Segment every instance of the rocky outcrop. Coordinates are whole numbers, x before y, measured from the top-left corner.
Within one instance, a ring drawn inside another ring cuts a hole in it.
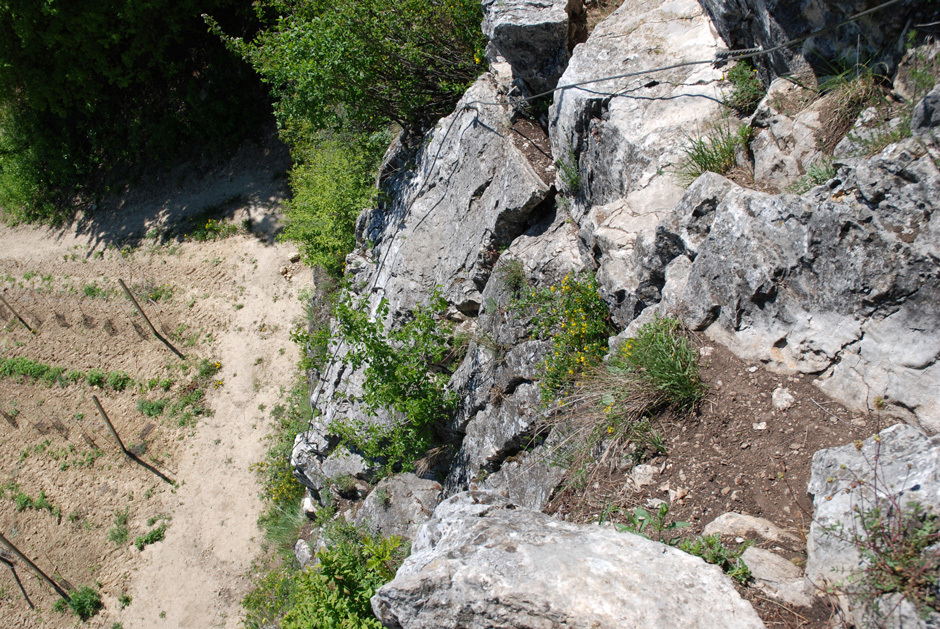
[[[568,63],[569,13],[577,19],[583,18],[582,0],[483,0],[484,19],[482,28],[489,41],[486,52],[487,58],[492,62],[506,61],[511,66],[514,78],[521,82],[521,86],[528,96],[553,90]]]
[[[691,186],[673,215],[659,225],[646,258],[663,260],[683,256],[692,262],[675,306],[688,323],[747,359],[761,361],[777,371],[819,374],[818,386],[851,408],[887,407],[894,413],[918,421],[930,431],[940,430],[940,402],[934,392],[940,387],[939,338],[933,331],[940,329],[940,313],[929,305],[940,299],[940,251],[937,247],[940,226],[933,199],[940,186],[940,172],[916,140],[892,146],[875,158],[847,162],[835,180],[804,195],[771,195],[738,187],[718,175],[706,174]],[[655,267],[635,279],[635,283],[651,282]]]
[[[434,481],[417,477],[413,474],[408,473],[393,476],[380,481],[363,501],[355,515],[354,522],[368,527],[375,532],[386,537],[394,535],[407,539],[413,539],[420,525],[428,519],[436,506],[441,492],[441,485]]]
[[[760,66],[765,77],[791,74],[808,69],[807,60],[819,64],[836,59],[853,61],[857,58],[871,67],[881,67],[889,72],[896,64],[903,34],[915,12],[923,16],[923,9],[913,0],[909,0],[880,11],[875,16],[848,23],[839,28],[833,26],[871,8],[873,3],[862,0],[835,3],[822,0],[804,0],[780,3],[749,0],[699,0],[730,49],[745,49],[759,46],[766,50],[819,31],[817,36],[804,39],[791,46],[775,51],[772,55],[755,57],[754,61]]]
[[[530,628],[569,626],[586,627],[644,627],[731,628],[764,626],[752,607],[738,595],[730,579],[717,568],[676,549],[633,535],[591,525],[577,525],[556,520],[535,511],[519,508],[492,493],[470,491],[444,501],[418,533],[411,554],[392,581],[378,590],[372,600],[373,610],[386,627],[444,629],[449,627]]]
[[[808,558],[806,574],[819,588],[828,584],[840,586],[842,590],[851,593],[858,577],[852,577],[865,565],[858,550],[868,536],[858,516],[877,507],[888,517],[896,516],[898,508],[905,509],[915,502],[934,514],[940,511],[940,438],[928,436],[912,426],[900,424],[891,427],[858,445],[854,444],[820,451],[814,454],[808,492],[813,495],[813,518],[807,543]],[[924,626],[910,604],[903,606],[896,600],[883,600],[872,606],[849,600],[849,612],[859,626],[873,626],[872,614],[889,610],[891,618],[879,618],[878,626],[895,627]],[[910,624],[904,622],[905,617],[919,620]],[[940,616],[934,615],[932,622],[940,621]]]
[[[553,156],[558,164],[557,186],[568,193],[570,215],[579,223],[582,248],[598,266],[598,280],[621,325],[626,325],[645,305],[643,288],[635,283],[634,254],[642,238],[651,236],[656,226],[682,196],[683,190],[673,172],[683,157],[683,148],[692,133],[704,133],[710,123],[719,117],[721,72],[704,63],[651,72],[647,70],[706,59],[716,51],[719,44],[701,8],[693,0],[628,2],[597,26],[587,41],[576,48],[560,83],[565,85],[596,81],[581,87],[557,91],[549,114]],[[642,71],[640,75],[617,79],[600,79]]]

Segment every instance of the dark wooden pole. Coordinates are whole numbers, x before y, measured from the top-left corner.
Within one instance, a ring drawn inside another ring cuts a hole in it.
[[[93,395],[93,400],[98,410],[101,414],[105,422],[122,451],[125,456],[129,456],[129,454],[123,443],[99,401],[97,396]]]
[[[61,597],[70,602],[71,598],[67,592],[46,574],[28,558],[24,555],[10,542],[0,533],[0,541],[10,549],[16,557],[22,561],[51,586]]]
[[[139,313],[144,319],[155,337],[165,345],[181,359],[185,361],[185,356],[178,350],[165,338],[160,334],[157,331],[139,304],[122,279],[117,279],[120,285]]]
[[[29,325],[18,313],[5,299],[3,296],[0,296],[0,300],[13,314],[21,323],[25,327],[32,333],[35,334],[35,331]]]
[[[0,561],[7,565],[11,572],[24,598],[32,610],[36,608],[35,607],[28,595],[20,579],[15,566],[12,560],[4,556],[0,556]]]

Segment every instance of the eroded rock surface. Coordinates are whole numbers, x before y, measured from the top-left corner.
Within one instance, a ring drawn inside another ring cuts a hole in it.
[[[752,628],[765,626],[751,606],[739,596],[729,578],[716,567],[676,549],[633,535],[591,525],[578,525],[555,520],[543,514],[514,506],[511,502],[488,492],[465,492],[443,502],[419,532],[411,554],[393,580],[379,589],[371,601],[376,615],[386,626],[409,629],[461,627],[474,628],[623,627]]]

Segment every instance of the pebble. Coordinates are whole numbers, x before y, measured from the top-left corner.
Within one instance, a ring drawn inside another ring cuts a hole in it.
[[[731,494],[731,488],[726,486],[722,488],[720,492],[722,496],[727,496],[730,492]]]
[[[753,429],[756,430],[766,430],[767,428],[767,422],[763,421],[765,422],[761,422],[752,424]]]
[[[758,369],[758,367],[756,366],[750,366],[747,371],[750,373],[755,373]]]
[[[789,448],[792,450],[798,450],[801,448],[801,444],[794,442],[789,445]]]

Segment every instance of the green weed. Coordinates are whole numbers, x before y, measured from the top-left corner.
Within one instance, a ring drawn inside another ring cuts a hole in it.
[[[165,538],[165,534],[168,527],[168,523],[164,523],[159,526],[151,530],[144,535],[135,538],[134,544],[139,551],[142,551],[147,546],[161,541]]]
[[[689,184],[707,171],[719,174],[725,174],[734,168],[736,161],[736,151],[739,146],[747,146],[751,140],[752,128],[748,125],[743,125],[734,130],[729,127],[719,128],[710,136],[690,137],[683,150],[685,155],[678,165],[676,173],[682,183]]]
[[[122,510],[116,510],[114,515],[113,526],[107,533],[108,539],[116,545],[123,545],[127,540],[129,532],[128,521],[128,506]]]
[[[700,557],[708,563],[716,565],[737,582],[743,585],[747,584],[751,579],[750,570],[744,562],[739,559],[745,549],[746,545],[736,550],[732,550],[724,546],[718,534],[679,541],[676,547],[690,554]]]
[[[732,85],[730,93],[726,95],[723,101],[725,105],[744,115],[749,115],[753,113],[766,91],[755,69],[747,60],[737,62],[724,76]]]
[[[71,600],[68,602],[68,606],[76,616],[78,616],[83,622],[88,620],[97,614],[103,607],[100,595],[98,591],[88,586],[84,586],[79,589],[70,593]]]

